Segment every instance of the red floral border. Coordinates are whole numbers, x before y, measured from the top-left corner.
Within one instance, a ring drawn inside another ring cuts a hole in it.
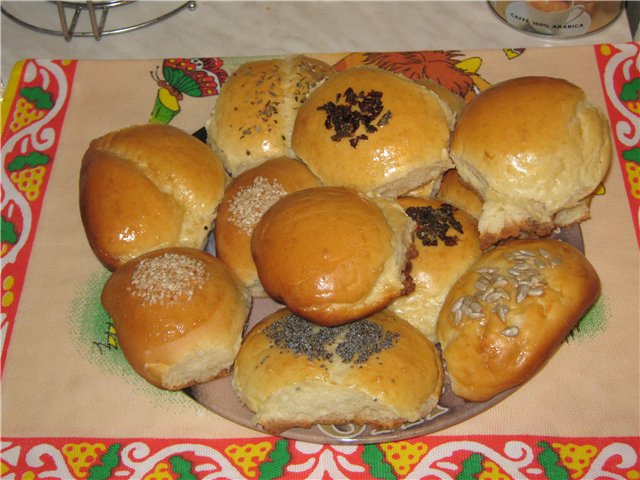
[[[3,439],[0,460],[3,478],[16,480],[28,478],[73,479],[194,479],[217,478],[270,480],[277,478],[304,479],[355,479],[359,478],[397,480],[408,478],[424,479],[497,480],[620,479],[631,480],[640,478],[638,438],[601,438],[579,439],[563,437],[505,436],[430,436],[411,440],[371,445],[317,445],[274,437],[215,440],[169,439],[31,438]]]
[[[0,370],[3,372],[14,322],[46,189],[58,146],[59,138],[70,96],[71,86],[76,69],[76,61],[48,61],[26,60],[14,67],[8,88],[8,94],[12,94],[11,103],[3,102],[2,160],[3,170],[1,189],[2,237],[0,256],[2,263],[1,277],[2,281],[0,328],[2,335]]]
[[[639,65],[640,43],[629,43],[620,45],[601,44],[594,47],[612,130],[617,157],[619,161],[623,178],[623,182],[626,190],[637,240],[640,247],[640,76]]]

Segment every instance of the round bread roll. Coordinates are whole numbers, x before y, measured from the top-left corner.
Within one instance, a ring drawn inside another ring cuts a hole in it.
[[[337,325],[364,317],[382,309],[411,286],[406,267],[411,254],[413,223],[396,202],[378,197],[371,197],[351,189],[339,187],[314,187],[289,194],[278,201],[266,212],[255,227],[252,239],[252,253],[260,280],[265,290],[272,298],[285,304],[296,314],[322,325]]]
[[[224,261],[249,290],[254,297],[262,297],[266,295],[258,277],[251,251],[251,237],[255,225],[272,204],[289,193],[321,185],[318,180],[301,161],[285,157],[269,160],[241,174],[233,179],[227,189],[218,210],[214,231],[217,256]]]
[[[310,90],[333,73],[333,68],[321,60],[302,55],[271,59],[257,60],[242,64],[224,84],[218,97],[207,126],[208,139],[213,149],[219,153],[227,170],[233,177],[269,159],[285,156],[292,157],[291,144],[291,135],[297,110],[307,97]]]
[[[411,197],[401,197],[397,200],[407,214],[417,224],[416,233],[413,240],[417,255],[412,261],[411,274],[415,287],[412,292],[396,299],[387,308],[409,322],[417,328],[433,343],[437,343],[436,326],[438,316],[443,302],[451,287],[457,280],[481,254],[480,244],[475,220],[465,212],[451,205],[435,199],[426,199]]]
[[[108,269],[113,270],[143,253],[172,246],[204,248],[215,216],[216,209],[222,198],[227,178],[220,160],[205,144],[178,128],[166,125],[147,124],[134,126],[111,132],[91,142],[82,160],[79,187],[81,217],[89,243],[97,257]]]
[[[579,250],[567,243],[551,239],[512,240],[484,254],[452,288],[444,303],[438,319],[437,332],[453,392],[468,401],[485,401],[510,388],[521,384],[534,375],[597,299],[600,291],[599,277],[593,267]]]
[[[101,297],[103,306],[114,322],[118,343],[129,363],[136,372],[153,385],[167,390],[178,390],[197,383],[202,383],[229,373],[241,343],[241,338],[251,305],[251,296],[221,260],[203,251],[184,247],[174,247],[155,251],[140,256],[117,269],[106,282]]]
[[[325,185],[343,186],[394,198],[431,181],[453,166],[447,154],[454,115],[447,103],[431,90],[400,75],[372,67],[356,67],[334,75],[313,91],[298,112],[293,132],[292,145],[294,151]]]
[[[612,151],[609,124],[604,114],[589,101],[581,88],[565,80],[546,77],[522,77],[506,81],[487,89],[468,104],[459,119],[452,139],[451,157],[460,175],[484,200],[479,222],[479,229],[483,246],[488,246],[502,239],[518,236],[522,233],[532,233],[539,236],[549,235],[556,226],[566,226],[583,221],[589,217],[588,199],[603,180],[609,168]]]
[[[434,346],[410,324],[386,310],[352,323],[337,327],[322,327],[303,319],[285,308],[270,315],[254,327],[245,337],[234,366],[233,387],[247,408],[256,413],[253,421],[267,431],[276,434],[293,427],[307,428],[317,424],[367,424],[380,429],[395,428],[406,422],[413,422],[425,417],[435,408],[442,392],[444,375],[440,356]]]

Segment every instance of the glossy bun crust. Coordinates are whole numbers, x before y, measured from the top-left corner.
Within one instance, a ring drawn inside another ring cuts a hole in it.
[[[260,280],[266,292],[273,298],[286,304],[294,313],[320,324],[335,325],[361,318],[383,308],[402,293],[406,286],[407,276],[405,270],[410,249],[413,224],[396,202],[365,195],[350,189],[337,187],[316,187],[292,193],[275,203],[263,216],[255,228],[252,238],[252,253]]]
[[[205,144],[178,128],[165,125],[145,124],[114,131],[92,141],[83,158],[80,174],[80,210],[85,231],[89,242],[98,259],[111,270],[142,254],[156,249],[177,246],[203,248],[210,233],[216,210],[224,192],[226,177],[221,161]]]
[[[113,273],[105,284],[101,298],[103,306],[114,322],[119,346],[133,369],[150,383],[164,389],[177,390],[227,374],[240,347],[241,338],[251,303],[251,297],[238,280],[218,258],[196,249],[178,247],[159,250],[143,255],[127,263]]]
[[[437,332],[454,393],[468,401],[485,401],[506,390],[527,381],[546,361],[597,299],[600,292],[600,281],[593,267],[579,250],[564,242],[548,239],[510,241],[484,254],[452,288],[443,305],[438,321]]]
[[[292,141],[293,150],[309,167],[314,174],[326,185],[343,186],[390,197],[395,197],[431,181],[452,165],[447,152],[454,115],[447,103],[431,90],[400,75],[372,67],[354,67],[333,76],[315,89],[300,109],[296,118]]]
[[[589,218],[589,199],[604,178],[609,168],[612,152],[610,128],[607,119],[600,109],[590,103],[581,88],[565,80],[546,77],[520,77],[497,84],[481,93],[467,105],[457,123],[451,145],[451,157],[459,174],[484,200],[479,222],[479,229],[483,246],[488,246],[502,239],[532,233],[539,236],[549,235],[556,226],[567,226]]]
[[[269,160],[235,177],[228,186],[218,210],[214,231],[215,235],[216,255],[225,262],[251,292],[253,296],[260,297],[267,296],[259,280],[251,252],[251,237],[255,225],[270,206],[278,200],[289,193],[311,187],[319,186],[320,182],[301,161],[285,157]]]
[[[480,256],[481,252],[476,221],[468,214],[462,210],[436,199],[425,199],[407,196],[398,198],[399,204],[416,223],[417,227],[413,241],[417,256],[411,260],[411,274],[415,288],[412,292],[393,301],[388,308],[399,316],[408,321],[418,329],[435,344],[438,340],[436,333],[436,323],[443,302],[454,283],[470,266]]]
[[[208,138],[211,145],[220,155],[228,172],[234,177],[268,159],[286,156],[293,157],[290,144],[293,126],[298,109],[308,96],[310,90],[335,72],[331,66],[320,60],[302,55],[252,61],[241,65],[224,84],[219,95],[207,126]]]
[[[428,415],[437,404],[442,390],[444,376],[439,354],[433,345],[410,324],[387,311],[383,311],[365,319],[338,327],[322,327],[300,318],[285,308],[268,316],[249,332],[244,340],[234,366],[233,386],[246,407],[255,413],[254,421],[268,432],[278,433],[293,427],[310,427],[317,424],[368,424],[377,428],[395,428],[404,423],[416,421]]]

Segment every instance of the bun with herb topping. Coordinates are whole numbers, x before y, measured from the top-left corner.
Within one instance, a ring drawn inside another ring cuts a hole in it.
[[[259,60],[244,63],[233,73],[223,86],[207,125],[208,139],[213,149],[219,153],[227,170],[233,177],[267,160],[283,156],[293,156],[291,149],[291,134],[297,110],[306,99],[311,89],[335,72],[326,62],[307,56],[299,55],[279,58]]]
[[[600,283],[596,271],[580,251],[567,243],[550,239],[509,241],[484,254],[453,286],[444,303],[438,319],[437,333],[454,393],[468,401],[485,401],[506,390],[526,381],[535,374],[598,298],[600,291]]]
[[[432,181],[452,166],[447,151],[455,116],[448,104],[433,91],[403,76],[373,67],[354,67],[333,76],[313,91],[297,113],[291,144],[295,153],[325,185],[344,186],[389,197],[396,197]]]
[[[437,318],[444,299],[455,282],[481,254],[476,221],[465,212],[451,205],[436,199],[425,199],[413,197],[401,197],[397,200],[409,217],[416,222],[416,231],[413,242],[418,255],[412,260],[411,274],[415,287],[412,292],[396,299],[389,305],[389,309],[416,327],[434,344],[438,342],[436,331]]]
[[[443,369],[439,354],[433,345],[420,332],[405,321],[385,310],[359,321],[336,327],[322,327],[303,319],[286,309],[281,309],[258,323],[245,337],[234,366],[233,386],[247,408],[256,413],[253,421],[268,432],[276,434],[293,427],[310,427],[317,424],[368,424],[376,428],[395,428],[406,422],[413,422],[427,416],[437,404],[443,387]]]
[[[589,219],[589,201],[608,171],[612,153],[609,123],[601,110],[589,102],[581,88],[563,79],[544,77],[522,77],[505,81],[484,91],[466,106],[457,123],[451,145],[451,157],[459,174],[484,200],[479,220],[479,230],[484,248],[504,239],[529,234],[549,236],[555,227],[568,226]]]
[[[414,224],[395,201],[367,195],[351,189],[339,187],[314,187],[289,194],[278,201],[266,212],[256,226],[252,238],[252,253],[260,280],[266,292],[276,300],[284,303],[296,314],[323,325],[338,325],[364,317],[387,306],[391,301],[412,287],[407,270],[408,262],[413,253],[411,240]]]
[[[253,296],[260,297],[266,296],[259,279],[251,252],[251,237],[255,225],[270,206],[288,193],[321,185],[319,181],[302,162],[285,157],[267,161],[235,177],[228,186],[218,210],[214,228],[216,251],[216,255],[226,263],[250,291]]]
[[[247,291],[221,260],[201,250],[178,247],[154,251],[136,258],[116,270],[107,281],[102,292],[102,304],[113,320],[119,345],[132,368],[151,384],[164,389],[177,390],[228,374],[240,346],[242,333],[250,310],[251,298]]]
[[[111,270],[144,253],[161,248],[176,246],[203,248],[209,235],[218,205],[222,198],[227,178],[220,160],[206,145],[184,131],[168,125],[145,124],[134,126],[111,132],[91,142],[82,160],[79,185],[80,208],[83,224],[89,243],[99,260]]]

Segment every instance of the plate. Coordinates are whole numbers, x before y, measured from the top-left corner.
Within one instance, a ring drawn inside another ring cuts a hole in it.
[[[377,430],[370,427],[351,424],[338,426],[330,425],[318,425],[308,429],[293,428],[280,433],[281,437],[313,443],[332,444],[362,444],[395,441],[433,433],[463,422],[489,409],[516,391],[518,387],[511,388],[484,402],[468,402],[453,393],[445,364],[445,379],[442,395],[436,408],[425,418],[393,430]],[[228,376],[206,383],[194,386],[183,391],[202,405],[220,416],[245,427],[268,434],[258,425],[253,422],[253,413],[245,407],[235,392],[232,385],[232,376]],[[284,305],[267,298],[254,298],[253,304],[245,331],[246,333],[261,320]],[[558,229],[551,237],[570,243],[584,253],[582,234],[579,225],[568,228]],[[192,135],[206,142],[206,131],[202,128]],[[210,253],[215,254],[215,247],[212,234],[206,248]]]

